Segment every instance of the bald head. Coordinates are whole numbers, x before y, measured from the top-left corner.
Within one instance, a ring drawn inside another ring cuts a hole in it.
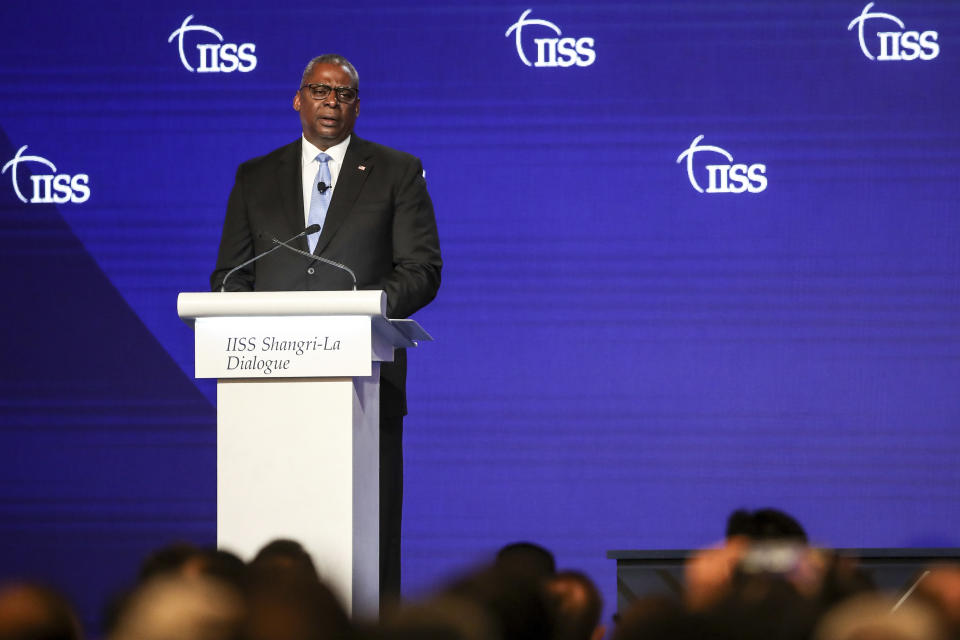
[[[62,596],[48,588],[33,584],[21,583],[0,586],[0,638],[8,639],[29,638],[33,640],[80,640],[82,635],[79,623],[69,602]]]
[[[603,605],[600,594],[594,583],[585,574],[575,571],[562,571],[547,579],[545,587],[555,621],[555,628],[558,633],[557,637],[566,640],[589,640],[594,636],[599,624]]]
[[[239,595],[222,582],[202,576],[165,576],[156,578],[139,587],[127,604],[110,636],[110,640],[233,640],[237,636],[243,613],[242,603]]]

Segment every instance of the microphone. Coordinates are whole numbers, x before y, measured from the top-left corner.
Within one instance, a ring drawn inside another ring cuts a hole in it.
[[[343,264],[315,254],[312,254],[286,244],[295,238],[285,241],[281,241],[273,237],[272,240],[277,246],[273,249],[284,247],[296,253],[315,261],[319,261],[345,271],[351,276],[353,283],[353,290],[357,291],[357,279],[355,274],[350,268]]]
[[[332,186],[326,184],[322,181],[320,181],[317,186],[318,190],[321,194],[325,194],[326,191],[332,188]]]
[[[229,277],[242,268],[262,258],[271,253],[281,246],[277,245],[268,250],[261,253],[246,261],[230,270],[224,277],[221,283],[221,287],[220,292],[224,292],[226,283]],[[321,228],[319,224],[314,224],[309,226],[302,231],[288,239],[286,242],[291,242],[303,236],[319,232]],[[288,248],[293,249],[293,246]]]

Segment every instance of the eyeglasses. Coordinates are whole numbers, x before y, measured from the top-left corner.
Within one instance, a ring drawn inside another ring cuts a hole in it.
[[[313,83],[309,84],[304,84],[301,89],[307,88],[314,100],[320,100],[325,99],[330,95],[331,91],[335,92],[336,98],[340,103],[347,105],[352,104],[358,97],[358,90],[351,87],[342,86],[334,87],[320,83]]]

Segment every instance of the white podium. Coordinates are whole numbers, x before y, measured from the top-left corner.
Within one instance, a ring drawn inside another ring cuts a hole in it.
[[[339,291],[331,292],[254,292],[180,293],[177,313],[195,329],[196,377],[217,379],[217,544],[250,559],[268,540],[287,538],[301,542],[314,559],[323,578],[333,587],[353,615],[376,615],[379,593],[379,362],[393,360],[393,348],[416,346],[417,341],[432,339],[412,320],[389,320],[385,317],[386,297],[383,291]]]

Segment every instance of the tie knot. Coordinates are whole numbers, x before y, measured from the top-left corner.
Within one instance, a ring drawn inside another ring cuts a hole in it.
[[[316,156],[316,159],[319,163],[324,164],[328,162],[331,158],[332,157],[327,154],[322,152]]]

